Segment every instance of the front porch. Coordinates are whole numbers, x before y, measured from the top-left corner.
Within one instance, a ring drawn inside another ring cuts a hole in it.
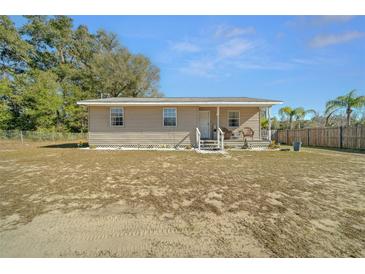
[[[223,150],[226,148],[267,148],[271,141],[270,120],[270,106],[266,107],[227,107],[217,106],[215,107],[199,107],[198,127],[196,129],[196,148],[199,150]],[[269,121],[269,130],[261,129],[260,120],[263,114]]]

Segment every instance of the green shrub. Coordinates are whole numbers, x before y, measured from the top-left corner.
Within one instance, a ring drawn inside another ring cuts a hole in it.
[[[272,149],[276,149],[280,148],[280,144],[277,144],[275,140],[271,141],[271,142],[268,147],[268,148]]]

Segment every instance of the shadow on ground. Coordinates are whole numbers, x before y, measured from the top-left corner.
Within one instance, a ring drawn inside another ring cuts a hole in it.
[[[55,144],[40,146],[40,148],[77,148],[88,147],[88,143],[82,143],[81,145],[78,143],[64,143],[60,144]]]
[[[354,153],[361,154],[365,154],[365,150],[363,149],[356,149],[338,148],[322,147],[318,147],[310,146],[305,148],[313,149],[317,149],[325,151],[327,150],[332,151],[339,152]]]
[[[365,149],[359,149],[337,148],[326,147],[312,146],[302,146],[301,150],[302,149],[303,150],[310,149],[308,150],[314,149],[314,150],[316,149],[324,151],[344,152],[347,153],[365,154]],[[292,146],[285,145],[281,145],[281,148],[284,149],[291,149],[292,151]]]

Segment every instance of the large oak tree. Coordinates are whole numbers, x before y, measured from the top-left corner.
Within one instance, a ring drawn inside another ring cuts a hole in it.
[[[134,97],[155,96],[163,95],[158,91],[159,77],[159,69],[151,63],[149,59],[142,55],[135,55],[121,45],[116,34],[101,30],[91,33],[85,25],[74,28],[72,18],[65,16],[25,16],[26,23],[17,28],[8,16],[0,16],[0,120],[2,129],[52,130],[79,131],[86,130],[86,110],[76,105],[77,100],[92,98],[126,96]]]

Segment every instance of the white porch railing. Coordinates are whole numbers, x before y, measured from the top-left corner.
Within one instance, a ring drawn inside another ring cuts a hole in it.
[[[262,129],[261,130],[261,136],[260,136],[261,138],[259,139],[264,140],[271,141],[273,138],[274,133],[275,135],[276,130]]]
[[[260,133],[261,133],[260,139],[263,140],[269,140],[269,136],[268,133],[269,133],[267,129],[261,129]]]
[[[217,137],[218,146],[223,152],[224,148],[224,134],[222,130],[220,129],[222,128],[218,128],[217,134],[218,132]]]
[[[196,143],[198,150],[200,150],[200,146],[201,134],[198,128],[196,128]]]

